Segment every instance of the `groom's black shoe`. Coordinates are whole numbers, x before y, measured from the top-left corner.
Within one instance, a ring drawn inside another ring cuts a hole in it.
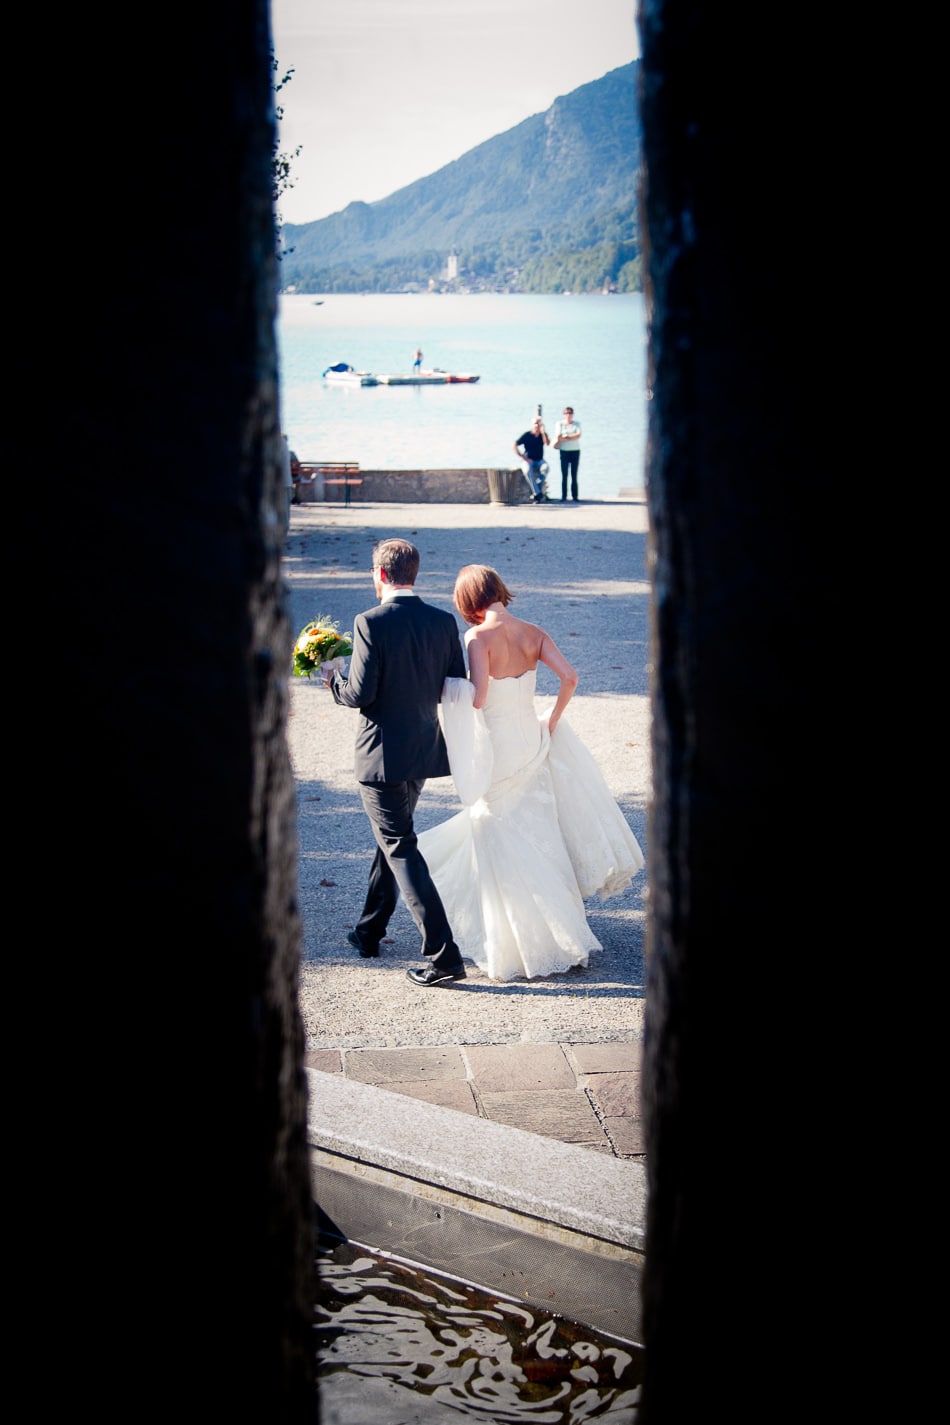
[[[460,964],[457,968],[447,970],[429,966],[417,969],[412,968],[407,971],[408,978],[415,984],[424,987],[443,986],[466,978],[465,966]]]
[[[374,946],[366,946],[359,936],[357,931],[353,930],[346,933],[346,938],[349,944],[359,951],[359,955],[363,958],[377,958],[379,954],[378,944]]]

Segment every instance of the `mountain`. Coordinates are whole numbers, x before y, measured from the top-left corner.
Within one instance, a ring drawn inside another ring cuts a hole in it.
[[[549,109],[474,148],[454,162],[375,203],[353,202],[340,212],[308,224],[285,224],[282,229],[281,286],[299,291],[411,290],[430,285],[453,290],[493,289],[527,291],[598,290],[606,284],[626,291],[640,284],[636,202],[642,139],[636,93],[639,68],[638,59],[555,100]],[[457,254],[458,276],[449,277],[448,254]]]

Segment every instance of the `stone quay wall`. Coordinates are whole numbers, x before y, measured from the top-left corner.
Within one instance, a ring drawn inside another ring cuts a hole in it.
[[[310,478],[301,479],[296,486],[296,503],[338,503],[366,501],[387,503],[516,504],[527,502],[530,493],[528,484],[522,470],[476,468],[470,469],[394,470],[358,470],[352,478],[361,482],[347,487],[341,483],[333,483],[333,477],[316,473]]]

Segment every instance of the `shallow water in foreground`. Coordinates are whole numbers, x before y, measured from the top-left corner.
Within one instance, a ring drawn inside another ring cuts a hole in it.
[[[513,1299],[488,1295],[475,1287],[347,1242],[324,1244],[319,1255],[320,1297],[316,1313],[321,1419],[325,1425],[430,1425],[468,1419],[491,1425],[532,1421],[542,1425],[580,1425],[587,1421],[610,1421],[614,1425],[635,1425],[643,1365],[643,1350],[557,1317],[529,1310]]]

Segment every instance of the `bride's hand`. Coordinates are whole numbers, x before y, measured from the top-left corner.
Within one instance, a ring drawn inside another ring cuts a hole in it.
[[[551,707],[543,710],[539,716],[541,722],[547,727],[549,734],[552,734],[560,715],[555,718],[555,708],[553,704]]]

